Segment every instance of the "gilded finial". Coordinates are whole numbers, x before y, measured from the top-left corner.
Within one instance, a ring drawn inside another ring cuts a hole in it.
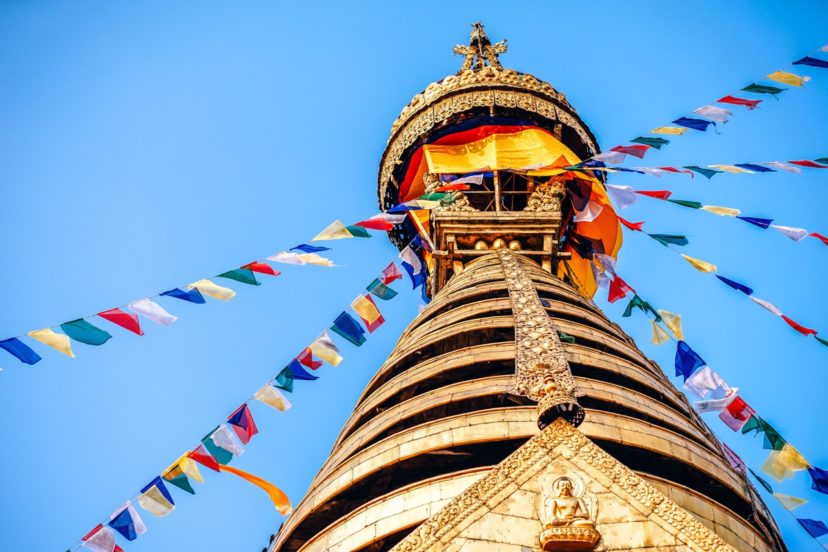
[[[506,39],[493,44],[491,43],[485,31],[482,23],[478,21],[472,24],[472,30],[470,36],[469,46],[459,45],[454,46],[453,51],[455,54],[465,56],[463,65],[458,73],[461,73],[468,70],[478,71],[486,66],[486,62],[492,67],[498,70],[502,69],[499,59],[499,54],[505,53],[508,47]]]

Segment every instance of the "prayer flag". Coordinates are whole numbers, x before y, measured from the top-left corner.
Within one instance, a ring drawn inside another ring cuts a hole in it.
[[[233,456],[232,452],[218,445],[214,438],[214,434],[219,428],[217,427],[203,438],[202,438],[201,442],[203,446],[215,460],[219,464],[223,465],[232,461]]]
[[[222,273],[216,276],[219,277],[233,280],[244,284],[258,286],[262,284],[257,281],[252,270],[248,268],[239,268]]]
[[[805,76],[801,76],[788,72],[780,71],[776,71],[766,76],[768,79],[785,84],[799,87],[803,86],[805,82],[809,81],[811,77]]]
[[[402,223],[406,218],[405,214],[398,214],[380,213],[365,220],[356,223],[357,226],[382,231],[388,231],[394,228],[394,226]]]
[[[169,483],[191,494],[196,494],[189,481],[188,476],[201,483],[203,479],[195,462],[185,454],[183,455],[167,468],[162,474],[163,479]]]
[[[734,217],[740,215],[741,213],[740,209],[719,206],[705,205],[701,207],[701,209],[720,216],[729,216]]]
[[[795,472],[807,469],[809,465],[805,459],[791,444],[785,443],[781,450],[775,450],[771,452],[765,462],[761,467],[761,470],[775,479],[780,483],[786,479],[793,478]]]
[[[633,297],[628,304],[622,316],[627,317],[631,316],[633,307],[641,309],[645,313],[649,312],[653,314],[656,321],[660,323],[661,318],[657,311],[654,310],[650,304],[642,299],[636,294]]]
[[[670,143],[670,141],[662,138],[656,137],[646,137],[640,136],[630,141],[636,143],[643,144],[656,149],[661,149],[661,147]]]
[[[815,466],[811,466],[807,468],[812,480],[811,488],[824,494],[828,494],[828,471],[822,469]]]
[[[760,94],[765,94],[776,95],[782,92],[787,89],[771,86],[767,86],[754,83],[745,87],[740,90]]]
[[[149,299],[142,299],[129,304],[129,309],[146,318],[160,325],[168,326],[175,322],[178,318],[168,312],[157,303]]]
[[[222,424],[211,436],[212,441],[218,446],[229,452],[234,456],[239,456],[244,452],[244,448],[236,439],[233,432],[228,428],[227,424]]]
[[[746,475],[747,471],[746,465],[742,459],[733,451],[729,447],[723,443],[721,443],[724,455],[730,465],[736,470]]]
[[[435,192],[443,192],[464,191],[468,190],[472,187],[470,185],[463,183],[457,183],[454,182],[446,184],[440,186],[435,189]]]
[[[668,190],[657,190],[653,191],[641,190],[636,190],[635,193],[658,199],[666,200],[670,197],[672,193]]]
[[[735,97],[731,95],[728,95],[716,101],[719,103],[725,103],[729,104],[745,106],[749,110],[755,109],[762,100],[751,100]]]
[[[697,166],[683,166],[685,168],[698,173],[704,176],[708,179],[711,179],[714,175],[723,172],[716,170],[710,169]]]
[[[782,450],[786,442],[774,428],[759,416],[755,415],[742,427],[741,433],[746,434],[752,431],[757,434],[762,433],[764,436],[763,448],[771,450]]]
[[[294,359],[288,364],[287,368],[290,375],[294,380],[303,380],[312,381],[320,378],[313,375],[302,368],[298,361]],[[315,350],[314,352],[317,356],[321,356]]]
[[[802,518],[796,518],[800,524],[810,535],[816,539],[828,533],[828,528],[824,522],[817,520]],[[828,67],[827,63],[825,67]]]
[[[645,174],[658,177],[659,179],[666,172],[663,168],[643,167],[634,167],[634,169]]]
[[[247,269],[253,272],[263,274],[274,276],[279,276],[281,273],[268,264],[261,262],[253,262],[248,264],[241,267],[243,269]]]
[[[753,289],[749,287],[725,277],[721,276],[717,274],[716,277],[724,283],[732,288],[742,292],[748,295],[752,295]]]
[[[283,491],[273,485],[265,480],[242,470],[228,466],[220,466],[220,471],[232,473],[265,491],[268,495],[276,508],[282,515],[289,515],[292,510],[292,507],[288,498]]]
[[[186,475],[180,474],[182,475],[172,476],[164,473],[163,477],[165,481],[186,492],[193,495],[196,493],[189,481]]]
[[[277,410],[284,412],[290,409],[292,405],[288,399],[277,389],[268,383],[261,388],[255,393],[254,398],[259,401]],[[292,390],[292,378],[289,383]]]
[[[683,246],[689,244],[688,239],[684,236],[679,235],[657,234],[646,234],[660,243],[665,246],[669,246],[670,244],[679,246]]]
[[[719,416],[724,423],[734,431],[739,431],[752,416],[756,412],[740,397],[736,396],[727,406],[720,411]]]
[[[617,217],[618,221],[626,227],[634,231],[642,231],[642,226],[643,228],[644,221],[636,222],[631,222],[626,220],[619,216]]]
[[[707,167],[734,174],[754,174],[749,170],[745,169],[736,165],[720,164],[712,164]]]
[[[109,527],[117,531],[125,538],[130,541],[136,540],[137,536],[147,533],[147,529],[138,513],[132,505],[132,503],[128,501],[117,511],[110,516]]]
[[[422,263],[417,255],[409,245],[401,251],[400,256],[403,267],[409,275],[414,289],[425,283],[426,276],[424,272]]]
[[[350,225],[346,227],[347,231],[351,234],[352,237],[363,238],[370,238],[371,234],[364,228],[360,226],[356,225]]]
[[[686,200],[668,199],[667,201],[675,204],[694,209],[701,209],[703,205],[699,202]]]
[[[738,163],[734,165],[734,166],[746,169],[753,172],[758,172],[762,173],[767,172],[777,172],[765,166],[759,164],[745,163]]]
[[[98,313],[98,316],[140,336],[144,335],[144,333],[140,326],[137,315],[128,313],[119,308],[116,308]]]
[[[178,288],[160,293],[163,296],[170,296],[182,300],[198,304],[204,304],[206,301],[198,289],[193,289],[189,291],[185,291]]]
[[[156,516],[162,517],[170,513],[174,508],[174,502],[161,477],[156,477],[146,486],[142,489],[138,499],[139,504],[147,511]]]
[[[682,253],[681,256],[695,268],[700,271],[707,273],[711,273],[715,272],[717,268],[716,265],[694,258]]]
[[[656,345],[660,345],[670,340],[670,335],[662,328],[658,324],[655,320],[651,320],[652,327],[653,331],[651,342]]]
[[[71,348],[71,343],[68,336],[54,332],[51,328],[45,328],[40,330],[29,332],[28,335],[34,339],[70,357],[74,358],[75,356]]]
[[[61,329],[72,339],[79,342],[95,346],[99,346],[103,344],[112,337],[109,333],[95,326],[83,319],[77,320],[61,324]]]
[[[659,309],[657,312],[661,317],[662,321],[671,331],[677,339],[683,339],[683,335],[681,317],[680,315],[664,310]]]
[[[706,105],[694,110],[694,113],[711,120],[722,123],[726,123],[733,114],[731,111],[711,105]]]
[[[707,130],[708,126],[713,125],[715,126],[715,123],[707,120],[685,117],[681,117],[673,121],[674,124],[691,129],[697,130],[703,132]]]
[[[675,357],[675,376],[683,376],[685,381],[699,368],[706,364],[704,360],[683,341],[679,340],[677,344],[677,349]]]
[[[203,294],[220,300],[227,301],[233,298],[236,294],[232,289],[220,286],[207,279],[203,279],[186,286],[190,289],[198,289]]]
[[[638,199],[635,192],[631,186],[622,186],[610,185],[606,185],[606,190],[610,196],[620,209],[623,209],[636,203]]]
[[[809,160],[792,160],[788,162],[790,163],[809,168],[828,168],[828,165],[819,164]]]
[[[402,279],[402,274],[397,266],[395,262],[391,262],[382,272],[382,282],[387,285],[388,285],[395,281],[395,280]]]
[[[601,270],[596,264],[590,264],[591,268],[597,287],[602,288],[608,288],[610,284],[610,280]]]
[[[290,251],[301,251],[304,253],[318,253],[331,250],[330,248],[322,246],[317,246],[306,244],[300,244],[290,249]]]
[[[372,294],[384,300],[390,300],[397,296],[397,292],[391,288],[387,286],[378,278],[373,281],[368,285],[366,289]]]
[[[771,224],[770,227],[778,231],[786,236],[790,239],[794,241],[798,242],[804,239],[808,234],[807,229],[784,226],[776,225]]]
[[[759,476],[751,469],[748,470],[753,476],[768,493],[773,494],[774,492],[770,484],[766,480]]]
[[[800,333],[804,335],[816,335],[817,333],[816,331],[810,328],[805,327],[799,324],[793,320],[783,314],[781,317],[785,322],[793,328]]]
[[[315,361],[313,358],[313,354],[310,348],[306,348],[303,352],[299,354],[296,358],[302,365],[307,367],[313,370],[315,370],[322,366],[322,361]]]
[[[809,501],[796,497],[780,493],[773,493],[773,495],[782,505],[787,511],[792,511],[801,506],[807,503]]]
[[[678,127],[662,126],[651,130],[651,133],[656,134],[677,135],[681,135],[685,133],[687,129]]]
[[[246,402],[229,416],[227,421],[232,427],[242,444],[248,444],[251,438],[259,432]]]
[[[339,350],[326,329],[310,346],[311,351],[316,355],[333,366],[337,366],[341,363],[343,359],[339,354]],[[382,319],[381,315],[378,319]]]
[[[615,164],[619,164],[623,162],[625,158],[626,154],[624,152],[611,150],[611,151],[601,153],[592,157],[591,160],[602,162]],[[584,165],[588,167],[587,162],[584,162]]]
[[[33,350],[20,340],[17,338],[11,338],[0,341],[0,348],[4,349],[22,362],[27,364],[32,365],[40,361],[41,357]]]
[[[632,155],[639,158],[643,159],[648,149],[650,149],[650,146],[646,144],[638,144],[640,145],[624,146],[618,146],[611,148],[611,151],[620,152],[626,154]]]
[[[189,458],[217,472],[219,468],[219,464],[217,461],[205,447],[203,444],[199,444],[195,449],[188,454]]]
[[[95,528],[82,538],[82,546],[94,552],[124,552],[115,542],[115,535],[109,527],[105,527],[99,523]]]
[[[732,391],[731,387],[724,381],[718,373],[714,371],[708,366],[704,366],[696,371],[685,381],[684,385],[685,389],[693,393],[701,399],[705,399],[708,393],[712,393],[712,397],[715,399],[727,397]]]
[[[744,221],[759,227],[763,229],[767,229],[773,221],[772,219],[766,219],[762,218],[750,217],[737,216],[737,218]]]
[[[614,303],[619,299],[623,298],[630,292],[634,292],[634,290],[623,280],[616,274],[614,274],[609,286],[608,299],[609,303]]]
[[[584,209],[579,211],[576,209],[575,215],[573,218],[573,222],[592,222],[600,215],[603,210],[603,206],[596,202],[588,201]]]
[[[453,184],[472,184],[479,185],[483,182],[484,175],[490,176],[490,173],[471,173],[449,181]],[[563,162],[568,165],[564,156],[560,156],[559,160],[563,159]]]
[[[345,225],[340,220],[336,220],[314,237],[311,241],[331,240],[351,238],[354,237]]]
[[[749,298],[753,301],[766,309],[774,314],[778,316],[783,316],[782,312],[774,305],[768,302],[763,300],[756,297],[750,296]]]
[[[695,402],[695,407],[700,413],[715,412],[719,412],[733,401],[737,397],[738,388],[733,388],[730,394],[718,399],[711,399]]]
[[[793,61],[793,65],[804,65],[816,67],[821,68],[828,68],[828,62],[817,58],[814,58],[810,56],[807,56],[803,58],[794,62]]]
[[[813,232],[809,234],[809,236],[814,237],[818,239],[824,243],[826,245],[828,245],[828,237],[816,232]]]
[[[308,264],[319,266],[332,267],[336,266],[333,261],[327,258],[321,256],[315,253],[299,254],[298,256],[299,264],[303,265]]]
[[[346,312],[342,312],[335,320],[330,329],[356,346],[361,346],[366,340],[364,334],[364,330],[361,326],[351,315]]]
[[[786,164],[778,161],[772,162],[766,162],[761,164],[769,166],[782,170],[798,174],[801,174],[802,170],[797,167]]]

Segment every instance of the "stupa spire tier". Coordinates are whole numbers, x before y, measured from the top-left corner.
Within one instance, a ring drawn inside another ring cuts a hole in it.
[[[485,31],[482,23],[478,21],[472,24],[469,46],[459,45],[454,46],[453,50],[455,54],[464,56],[464,62],[458,74],[468,70],[472,70],[477,71],[488,65],[497,69],[502,69],[499,59],[499,55],[506,52],[508,48],[507,41],[502,40],[494,44],[491,43]]]

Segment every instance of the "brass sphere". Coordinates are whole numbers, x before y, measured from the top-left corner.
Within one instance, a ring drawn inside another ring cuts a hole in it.
[[[474,249],[477,250],[485,250],[489,249],[489,247],[488,243],[483,240],[478,240],[474,245]]]
[[[507,244],[506,241],[501,238],[496,238],[492,244],[492,248],[495,249],[502,249],[506,248]]]
[[[508,245],[509,249],[513,251],[517,251],[521,250],[521,243],[517,240],[511,240]]]

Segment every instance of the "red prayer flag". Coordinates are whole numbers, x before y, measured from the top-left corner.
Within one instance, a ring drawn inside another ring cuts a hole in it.
[[[114,308],[97,314],[103,318],[140,336],[144,334],[140,326],[137,314],[131,314],[126,312],[119,308]]]
[[[626,296],[630,292],[635,292],[632,288],[616,274],[610,282],[608,297],[608,301],[612,303]]]
[[[378,219],[369,219],[358,222],[355,224],[358,226],[370,229],[382,231],[388,231],[394,228],[394,224],[382,219],[376,218]]]
[[[258,429],[246,403],[241,406],[232,414],[228,418],[228,422],[231,426],[241,442],[246,445],[254,435],[258,433]]]
[[[315,370],[322,366],[322,361],[314,361],[312,353],[310,348],[306,348],[301,354],[296,357],[300,364],[312,369]]]
[[[451,183],[444,185],[439,187],[434,190],[436,192],[465,191],[470,189],[470,185],[463,183],[456,184]]]
[[[268,275],[277,276],[281,274],[281,272],[274,270],[269,264],[260,262],[253,262],[248,264],[241,267],[243,269],[248,269],[255,272]]]
[[[197,462],[215,471],[219,471],[219,463],[207,450],[201,443],[199,446],[188,454],[188,457]]]
[[[719,415],[720,419],[734,431],[739,431],[752,416],[755,412],[744,400],[737,396],[726,407],[721,410]]]
[[[402,279],[402,273],[394,262],[392,262],[382,271],[382,283],[387,285],[398,279]]]
[[[643,228],[644,221],[636,222],[631,222],[619,216],[618,215],[618,220],[625,226],[630,229],[636,231],[642,231],[642,226]]]
[[[729,95],[721,98],[716,102],[723,103],[746,106],[749,111],[755,109],[762,100],[750,100],[736,97]]]
[[[665,166],[663,167],[658,167],[659,169],[675,173],[689,174],[692,178],[694,178],[694,174],[692,171],[684,169],[684,170],[673,167]]]
[[[634,192],[636,193],[658,199],[666,200],[670,197],[672,192],[668,190],[660,190],[650,191],[642,190],[638,190]]]
[[[827,245],[828,245],[828,237],[816,232],[812,232],[814,233],[808,234],[812,237],[814,237],[820,240]]]
[[[643,159],[648,149],[650,149],[650,146],[642,144],[640,145],[618,146],[611,148],[611,151],[632,155],[641,159]]]
[[[809,160],[799,160],[797,161],[788,161],[789,163],[805,167],[812,168],[828,168],[828,165],[822,165]]]
[[[793,328],[800,333],[804,335],[814,335],[818,333],[815,330],[805,327],[799,324],[785,315],[782,315],[781,318]]]
[[[384,316],[380,315],[373,323],[367,323],[363,318],[363,321],[366,325],[366,327],[371,334],[385,322]]]

